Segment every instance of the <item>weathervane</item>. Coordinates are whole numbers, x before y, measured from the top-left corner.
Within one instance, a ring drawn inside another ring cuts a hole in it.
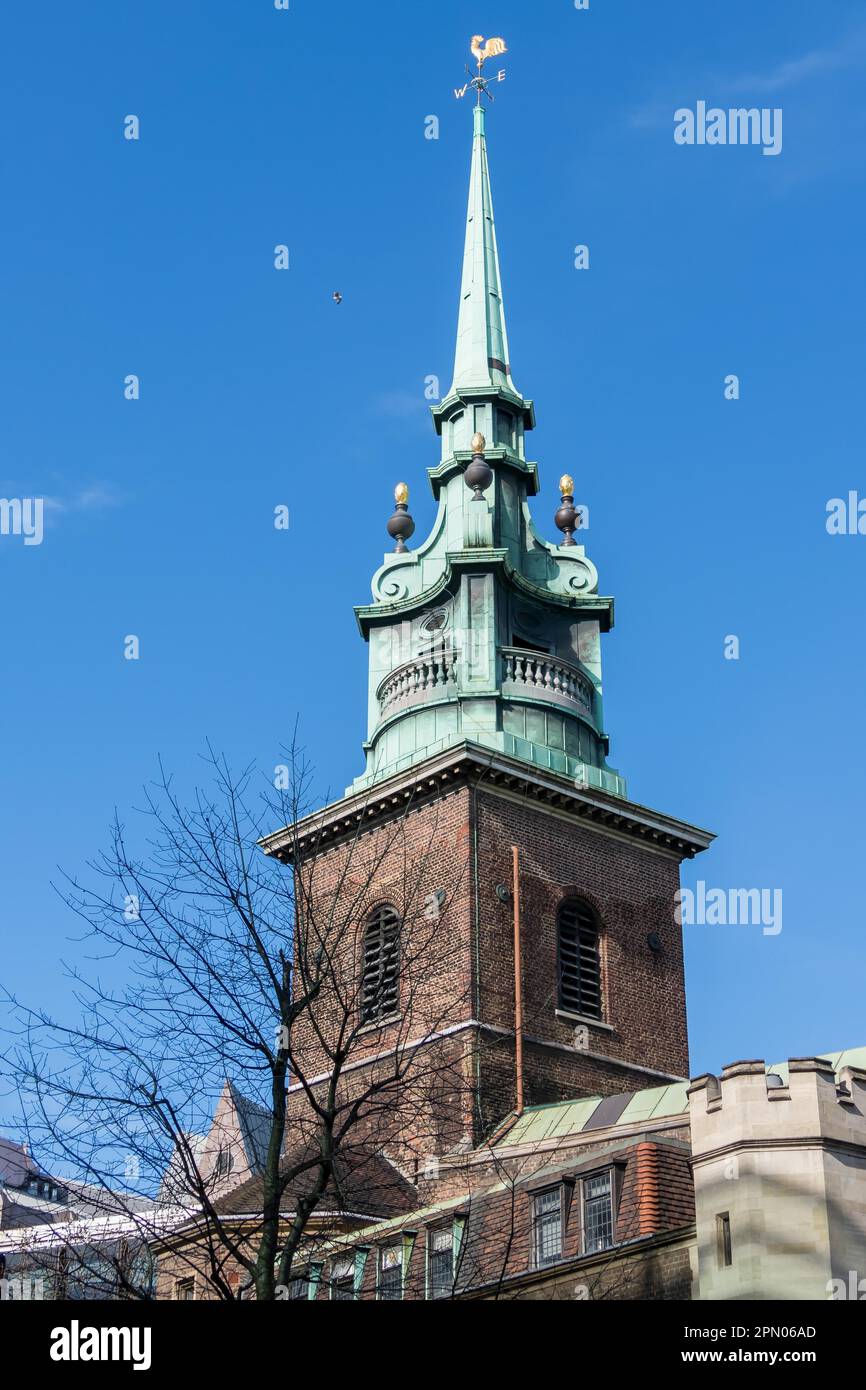
[[[455,97],[460,100],[471,86],[477,93],[477,105],[481,105],[482,97],[486,95],[490,101],[494,100],[493,93],[489,89],[491,81],[501,82],[505,80],[505,69],[500,69],[492,79],[485,79],[482,71],[483,65],[489,58],[498,56],[507,51],[506,44],[502,38],[496,37],[485,40],[482,35],[474,35],[471,40],[471,52],[477,61],[477,73],[473,76],[468,64],[466,70],[471,78],[462,88],[454,88]]]

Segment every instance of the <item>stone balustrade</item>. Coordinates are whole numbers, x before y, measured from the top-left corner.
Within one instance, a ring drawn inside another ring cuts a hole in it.
[[[555,703],[578,708],[580,712],[592,719],[594,714],[594,687],[588,677],[576,666],[559,658],[547,654],[506,646],[502,649],[503,671],[503,694],[526,695],[550,699]]]
[[[501,695],[513,698],[529,697],[550,702],[595,722],[594,686],[587,675],[575,665],[560,658],[516,647],[506,647],[502,649]],[[454,695],[457,691],[457,669],[459,653],[449,645],[437,645],[428,652],[417,656],[397,667],[382,680],[377,689],[381,717],[385,718],[405,708]]]
[[[402,708],[452,693],[455,680],[456,654],[449,646],[437,646],[427,654],[417,656],[394,670],[379,684],[377,692],[382,717]]]

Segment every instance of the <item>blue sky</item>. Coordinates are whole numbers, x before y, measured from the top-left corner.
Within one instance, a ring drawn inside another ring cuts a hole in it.
[[[61,959],[76,957],[75,924],[49,887],[58,865],[75,872],[105,843],[112,811],[133,806],[159,755],[189,785],[206,735],[233,759],[272,767],[298,715],[322,794],[338,794],[362,768],[366,654],[352,615],[382,557],[394,481],[405,476],[420,537],[435,514],[424,471],[438,456],[423,390],[428,373],[450,380],[470,149],[471,111],[454,100],[473,32],[504,34],[510,49],[488,133],[514,377],[539,414],[531,449],[543,481],[534,516],[551,539],[559,474],[572,471],[591,518],[586,545],[617,605],[617,626],[605,644],[606,712],[612,759],[636,800],[716,830],[719,842],[685,872],[685,882],[783,890],[784,930],[771,938],[755,927],[687,927],[687,983],[694,1073],[746,1056],[773,1059],[865,1043],[862,857],[865,536],[829,537],[826,501],[866,487],[862,426],[866,17],[858,1],[734,0],[715,6],[596,0],[582,13],[569,1],[360,5],[296,0],[282,13],[267,0],[153,0],[146,6],[22,6],[6,18],[1,106],[3,159],[0,495],[50,498],[42,546],[0,536],[2,610],[0,898],[4,980],[29,1001],[67,1010]],[[675,146],[672,113],[696,103],[782,107],[784,151]],[[590,245],[591,270],[573,270],[575,244]],[[289,244],[291,270],[273,270],[275,244]],[[123,400],[126,374],[141,376],[141,400]],[[127,633],[140,636],[141,660],[122,659]],[[127,114],[140,116],[140,141],[122,139]],[[288,533],[271,525],[276,504],[291,508]],[[741,377],[740,400],[723,399],[727,373]],[[725,635],[740,637],[740,660],[723,660]],[[440,117],[439,140],[423,138],[429,114]]]

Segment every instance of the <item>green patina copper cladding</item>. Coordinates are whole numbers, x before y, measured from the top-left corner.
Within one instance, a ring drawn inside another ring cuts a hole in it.
[[[601,1105],[603,1098],[596,1096],[582,1099],[526,1108],[497,1143],[499,1147],[538,1143],[560,1139],[583,1132]],[[614,1126],[637,1125],[688,1114],[688,1081],[681,1081],[633,1092],[618,1118],[612,1122]]]
[[[485,136],[485,109],[479,105],[474,109],[474,132],[466,233],[453,382],[449,395],[464,387],[504,387],[514,392],[511,375]]]
[[[821,1059],[829,1062],[838,1076],[843,1067],[857,1067],[866,1070],[866,1047],[859,1047],[832,1053],[818,1055]],[[789,1074],[788,1061],[766,1067],[768,1072],[779,1076],[786,1085],[788,1084]]]
[[[453,385],[431,414],[441,441],[441,461],[427,472],[439,509],[429,537],[415,549],[387,554],[372,583],[373,602],[355,609],[359,625],[369,644],[369,708],[365,772],[348,791],[359,791],[442,750],[467,740],[618,795],[626,795],[624,780],[606,763],[607,741],[603,720],[600,638],[613,624],[613,599],[598,595],[598,575],[583,546],[547,542],[534,528],[528,500],[538,492],[538,466],[525,455],[525,437],[535,424],[533,404],[518,392],[511,378],[482,109],[476,107]],[[486,458],[495,476],[482,501],[475,500],[463,477],[476,431],[486,436]],[[571,459],[563,459],[558,470],[571,472]]]

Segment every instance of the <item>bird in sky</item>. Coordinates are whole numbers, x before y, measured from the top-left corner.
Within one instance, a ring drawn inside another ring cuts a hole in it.
[[[332,297],[336,304],[340,304],[342,301],[342,294],[339,292],[334,292]]]
[[[499,37],[490,38],[485,41],[484,36],[474,35],[471,41],[471,51],[478,63],[479,71],[486,60],[491,57],[498,56],[507,51],[506,45],[503,39]]]

